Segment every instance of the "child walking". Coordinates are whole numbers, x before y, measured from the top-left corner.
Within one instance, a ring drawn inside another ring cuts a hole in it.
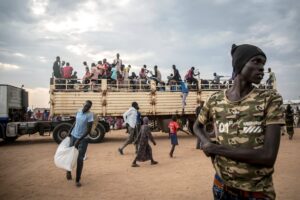
[[[176,115],[173,115],[172,117],[172,121],[170,122],[168,126],[170,131],[169,134],[171,141],[171,146],[172,144],[171,150],[169,154],[170,158],[171,157],[172,159],[175,148],[175,146],[178,145],[177,132],[180,128],[179,124],[177,123],[177,119]]]
[[[132,164],[132,167],[139,167],[139,165],[135,162],[139,161],[142,162],[146,161],[151,160],[151,165],[154,165],[159,163],[153,159],[152,153],[152,149],[148,141],[149,141],[150,139],[154,146],[156,143],[151,133],[150,127],[148,126],[149,120],[147,117],[144,117],[143,120],[143,124],[141,127],[141,129],[137,139],[136,140],[137,145],[138,143],[137,154]]]

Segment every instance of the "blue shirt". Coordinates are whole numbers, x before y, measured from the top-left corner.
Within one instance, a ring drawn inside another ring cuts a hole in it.
[[[116,80],[117,80],[117,72],[115,68],[112,69],[111,79]]]
[[[187,83],[186,83],[182,81],[180,83],[181,88],[181,92],[184,93],[188,93],[189,92],[188,88]]]
[[[81,111],[76,114],[76,122],[74,127],[71,133],[71,135],[78,139],[84,135],[87,129],[87,126],[88,122],[93,122],[94,120],[93,114],[92,112],[88,112],[84,113]]]

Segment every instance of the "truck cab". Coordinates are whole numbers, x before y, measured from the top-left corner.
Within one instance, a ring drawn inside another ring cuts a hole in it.
[[[28,105],[28,92],[21,88],[9,85],[1,84],[0,85],[0,138],[1,138],[8,142],[16,140],[18,136],[18,126],[19,128],[21,122],[26,120],[26,112]]]

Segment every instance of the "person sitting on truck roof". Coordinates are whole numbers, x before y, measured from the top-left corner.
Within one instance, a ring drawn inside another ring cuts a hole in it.
[[[147,65],[145,64],[144,63],[143,67],[145,71],[146,76],[149,72],[148,68],[147,70]]]
[[[91,76],[90,77],[93,84],[97,84],[98,82],[98,71],[95,63],[92,63],[91,68]]]
[[[220,84],[220,78],[225,77],[221,75],[217,75],[217,74],[215,71],[213,74],[214,78],[213,83],[216,84]]]
[[[111,68],[110,64],[108,63],[106,58],[104,58],[102,63],[104,71],[103,75],[103,79],[104,78],[108,79],[110,76],[109,71],[111,70],[108,68]]]
[[[129,76],[131,68],[131,65],[128,65],[128,67],[125,67],[124,72],[124,79],[127,80]]]
[[[111,80],[111,84],[116,84],[117,79],[117,75],[116,68],[112,68],[111,70],[111,74],[110,78]]]
[[[85,69],[85,74],[82,79],[82,83],[85,84],[89,84],[90,82],[89,77],[90,79],[91,74],[89,70],[89,69],[88,65]]]
[[[193,77],[199,75],[200,73],[199,71],[196,75],[194,71],[196,69],[193,67],[191,67],[190,70],[189,69],[186,75],[185,76],[185,81],[186,79],[187,83],[192,84],[196,84],[194,85],[198,86],[198,80],[195,78]]]
[[[154,68],[154,74],[151,72],[150,72],[152,75],[150,78],[156,82],[156,85],[162,81],[161,78],[161,74],[159,70],[158,69],[157,65],[155,65]]]
[[[128,77],[129,81],[130,79],[130,84],[134,90],[137,89],[138,76],[134,73],[136,72],[132,72],[131,76]]]
[[[87,150],[88,144],[88,135],[91,131],[94,119],[94,116],[92,112],[90,112],[90,108],[92,107],[92,102],[89,100],[87,100],[84,105],[81,111],[76,114],[76,118],[74,123],[72,127],[69,132],[69,134],[71,138],[70,142],[70,146],[75,146],[75,148],[77,148],[79,152],[77,161],[76,178],[76,186],[79,187],[81,186],[80,179],[81,181],[81,175],[83,168],[84,158]],[[71,172],[67,170],[66,175],[67,180],[71,180],[72,178]]]
[[[171,76],[170,83],[172,83],[173,82],[177,84],[178,85],[180,83],[181,79],[181,77],[177,68],[176,69],[176,65],[172,65],[173,70],[173,74],[174,74],[172,78]]]
[[[123,84],[125,73],[125,65],[122,64],[119,73],[117,70],[117,79],[119,84]]]
[[[72,76],[73,67],[70,66],[69,62],[67,62],[65,67],[63,69],[63,78],[68,79],[70,79]]]
[[[104,78],[105,71],[104,68],[102,61],[98,61],[97,69],[98,71],[98,79],[100,79]]]
[[[143,80],[147,80],[147,78],[146,71],[144,67],[142,67],[139,73],[139,79]]]
[[[78,80],[77,71],[74,71],[71,77],[72,80],[70,82],[72,85],[73,86],[70,88],[74,88],[74,84],[77,84],[78,83],[77,78]]]

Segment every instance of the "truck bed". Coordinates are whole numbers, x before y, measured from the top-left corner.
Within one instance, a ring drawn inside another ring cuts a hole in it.
[[[103,82],[97,90],[87,90],[73,89],[57,90],[52,86],[50,94],[51,115],[74,115],[82,106],[86,100],[91,100],[93,104],[91,111],[100,116],[121,116],[130,107],[132,102],[134,101],[138,102],[140,109],[141,115],[154,115],[158,116],[169,115],[182,112],[182,104],[181,91],[177,90],[178,91],[157,91],[156,86],[151,83],[151,87],[145,90],[128,90],[128,88],[110,89],[106,82]],[[204,101],[219,89],[213,89],[211,90],[194,90],[190,91],[186,100],[185,114],[195,114],[195,109],[200,103],[200,101]]]

